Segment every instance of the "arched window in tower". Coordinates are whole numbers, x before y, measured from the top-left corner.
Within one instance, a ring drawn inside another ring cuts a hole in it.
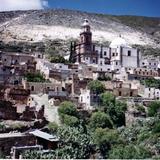
[[[89,43],[89,38],[90,37],[86,36],[86,43]]]
[[[83,43],[83,36],[81,36],[81,43]]]

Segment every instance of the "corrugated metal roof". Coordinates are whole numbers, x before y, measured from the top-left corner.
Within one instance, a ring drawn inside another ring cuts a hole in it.
[[[35,130],[31,132],[28,133],[35,135],[34,136],[42,138],[52,142],[56,141],[60,141],[59,140],[57,137],[52,135],[45,132],[43,132],[39,130]]]

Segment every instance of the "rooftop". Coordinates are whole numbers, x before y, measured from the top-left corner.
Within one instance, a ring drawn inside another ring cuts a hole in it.
[[[10,138],[23,137],[27,136],[27,134],[18,132],[18,133],[11,132],[9,133],[4,133],[0,134],[0,139],[6,138]]]
[[[45,132],[43,132],[39,130],[35,130],[31,132],[29,132],[29,133],[37,137],[39,137],[52,142],[56,141],[60,141],[59,140],[56,136],[54,136]]]

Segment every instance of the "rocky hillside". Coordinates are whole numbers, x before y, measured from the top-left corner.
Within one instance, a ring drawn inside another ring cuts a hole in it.
[[[16,43],[31,44],[35,43],[37,44],[45,42],[49,40],[59,40],[64,42],[73,39],[78,39],[80,31],[80,27],[84,19],[88,19],[91,25],[93,33],[93,40],[103,44],[110,42],[120,34],[124,37],[129,44],[136,46],[145,46],[149,48],[160,49],[160,18],[137,17],[135,16],[118,16],[106,15],[82,12],[78,11],[66,10],[62,10],[56,9],[58,10],[48,10],[28,11],[0,12],[0,40],[5,43],[11,43],[18,44]]]

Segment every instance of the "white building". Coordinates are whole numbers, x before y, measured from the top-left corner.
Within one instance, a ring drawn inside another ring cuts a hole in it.
[[[79,103],[83,105],[83,106],[86,110],[91,109],[92,109],[91,105],[91,101],[90,90],[85,90],[81,89],[81,93],[79,97]]]
[[[146,58],[142,59],[141,63],[141,67],[144,68],[156,70],[158,69],[159,61],[159,59],[149,58]]]
[[[144,88],[144,93],[143,98],[157,99],[158,101],[160,98],[160,90],[155,88]]]
[[[51,70],[52,71],[65,72],[70,72],[70,69],[67,67],[69,66],[62,63],[51,63],[43,59],[37,59],[36,70],[38,70],[43,74],[44,74],[46,79],[49,79],[50,75]]]
[[[138,50],[131,47],[130,47],[124,39],[120,37],[119,37],[112,41],[111,45],[110,43],[111,53],[111,69],[113,70],[117,70],[117,71],[122,67],[131,67],[136,68],[140,66],[140,62],[141,56],[140,52]]]

